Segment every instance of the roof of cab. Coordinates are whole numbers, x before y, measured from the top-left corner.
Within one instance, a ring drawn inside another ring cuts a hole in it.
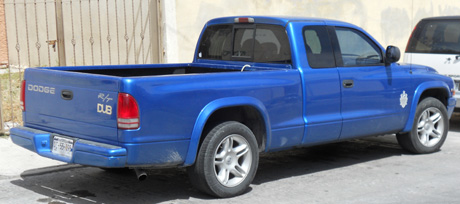
[[[235,19],[238,18],[250,18],[254,19],[254,23],[273,24],[278,25],[285,26],[290,22],[296,22],[300,21],[305,22],[323,22],[328,25],[340,25],[355,26],[353,25],[345,22],[327,19],[319,18],[300,17],[284,16],[232,16],[230,17],[224,17],[212,19],[213,20],[208,21],[207,25],[220,24],[226,24],[235,23]]]

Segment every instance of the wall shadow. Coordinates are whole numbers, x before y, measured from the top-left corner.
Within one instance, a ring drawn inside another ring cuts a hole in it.
[[[181,168],[154,170],[148,170],[149,178],[142,182],[137,181],[133,172],[118,173],[108,172],[98,168],[72,165],[56,170],[52,167],[47,170],[43,169],[38,173],[23,172],[21,179],[11,181],[12,184],[37,193],[44,196],[36,202],[57,203],[61,202],[72,203],[156,203],[168,201],[189,200],[214,200],[214,198],[201,193],[194,189],[189,182],[185,169]],[[329,170],[394,156],[399,156],[406,153],[398,145],[393,135],[382,137],[375,137],[338,143],[265,154],[261,155],[258,172],[251,188],[281,179],[311,174],[322,171]]]

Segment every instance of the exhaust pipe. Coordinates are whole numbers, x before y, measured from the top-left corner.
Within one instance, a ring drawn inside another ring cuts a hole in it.
[[[135,172],[138,180],[141,181],[143,181],[147,179],[147,173],[142,169],[136,169],[138,168],[134,169]]]

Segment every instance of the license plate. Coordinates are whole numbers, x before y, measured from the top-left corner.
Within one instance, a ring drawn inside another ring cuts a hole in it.
[[[57,136],[54,136],[53,140],[53,144],[52,153],[55,154],[71,159],[73,150],[73,145],[74,141],[71,139],[66,138]]]

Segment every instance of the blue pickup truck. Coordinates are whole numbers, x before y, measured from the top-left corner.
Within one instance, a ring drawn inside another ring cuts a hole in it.
[[[142,169],[168,167],[187,167],[192,184],[200,190],[218,197],[236,196],[246,191],[256,173],[260,152],[269,152],[334,142],[367,136],[395,134],[402,148],[414,153],[429,153],[438,151],[446,139],[449,123],[456,101],[453,97],[453,80],[439,74],[431,67],[397,64],[401,54],[397,47],[389,46],[385,49],[361,28],[344,22],[322,19],[291,17],[240,16],[213,19],[207,22],[201,34],[192,63],[178,64],[93,66],[30,68],[25,71],[21,97],[24,126],[11,129],[10,134],[13,142],[42,156],[66,162],[105,168],[130,168],[143,175]]]

